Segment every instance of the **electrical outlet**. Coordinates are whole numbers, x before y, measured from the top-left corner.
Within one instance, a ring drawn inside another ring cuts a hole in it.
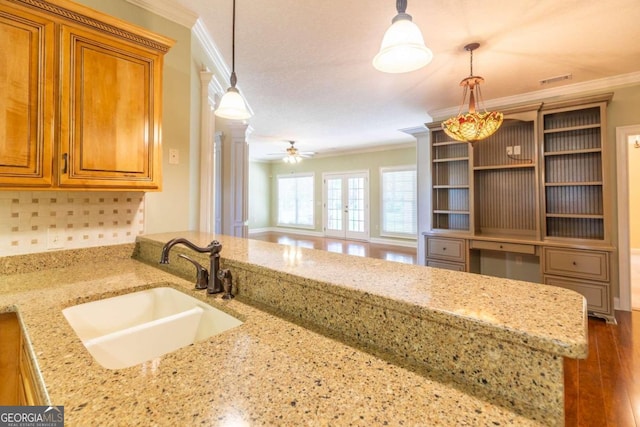
[[[513,155],[513,148],[512,146],[508,146],[507,145],[506,150],[507,155]]]
[[[179,164],[179,150],[177,149],[169,149],[169,164]]]
[[[513,147],[513,154],[516,155],[520,155],[521,153],[521,146],[518,145]]]
[[[65,235],[64,231],[56,228],[49,228],[47,231],[47,249],[60,249],[64,248]]]

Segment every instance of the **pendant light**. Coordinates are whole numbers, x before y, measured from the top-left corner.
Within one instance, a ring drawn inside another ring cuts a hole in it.
[[[382,41],[380,50],[373,60],[373,65],[377,70],[388,73],[402,73],[416,70],[428,64],[432,60],[433,55],[430,49],[425,46],[424,40],[421,32],[417,25],[413,23],[411,15],[406,13],[407,0],[396,0],[397,15],[392,20],[392,24],[386,31]]]
[[[237,82],[237,78],[235,72],[235,32],[236,2],[237,1],[233,0],[232,36],[232,70],[230,78],[230,86],[227,91],[220,100],[218,108],[215,111],[215,115],[219,117],[234,120],[244,120],[250,118],[251,114],[246,107],[245,103],[236,86]]]
[[[470,76],[464,79],[460,82],[460,86],[464,86],[462,102],[457,116],[448,119],[442,123],[442,127],[445,133],[452,138],[459,141],[472,143],[476,141],[484,139],[496,132],[503,122],[503,114],[499,112],[488,112],[483,108],[484,112],[476,112],[476,100],[474,92],[477,88],[478,105],[482,107],[483,101],[479,85],[485,81],[482,77],[473,75],[473,51],[479,47],[479,43],[472,43],[465,46],[465,50],[470,51]],[[468,113],[462,114],[463,107],[465,103],[467,92],[469,92],[469,106]]]

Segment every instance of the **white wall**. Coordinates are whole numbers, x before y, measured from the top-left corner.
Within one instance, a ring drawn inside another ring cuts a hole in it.
[[[634,143],[636,139],[632,138],[629,142],[628,152],[629,194],[629,208],[630,228],[629,232],[630,236],[630,248],[640,250],[640,148],[635,148]],[[640,134],[637,137],[640,144]]]

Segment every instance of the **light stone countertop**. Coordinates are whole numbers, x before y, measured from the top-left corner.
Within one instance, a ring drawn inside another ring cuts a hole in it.
[[[440,383],[333,339],[276,317],[238,300],[225,301],[192,291],[193,283],[132,259],[116,259],[61,268],[0,276],[0,311],[18,310],[52,404],[65,406],[66,425],[338,425],[514,425],[523,426],[540,424],[506,409],[465,393],[450,385]],[[554,346],[576,358],[586,351],[584,335],[580,339],[580,324],[550,331],[555,321],[534,311],[539,318],[520,319],[513,310],[532,309],[522,285],[504,281],[504,290],[518,292],[503,300],[484,301],[482,297],[483,277],[456,285],[455,291],[467,285],[480,297],[478,304],[473,304],[471,290],[461,296],[445,296],[446,287],[431,283],[436,279],[452,282],[444,272],[374,260],[303,250],[292,256],[288,247],[221,236],[224,256],[312,279],[322,278],[339,286],[364,286],[364,292],[406,300],[486,325],[525,330],[540,346]],[[245,322],[242,326],[138,366],[119,370],[106,370],[93,360],[62,315],[63,307],[167,283],[237,316]],[[548,291],[541,297],[566,303],[566,310],[577,310],[580,302],[570,293]],[[205,246],[210,237],[196,233],[174,233],[148,237],[163,242],[179,235]],[[340,274],[325,266],[340,262]],[[540,288],[531,294],[540,297]]]
[[[432,316],[450,324],[457,321],[464,328],[475,328],[479,331],[490,330],[493,335],[502,335],[507,341],[517,339],[529,346],[555,354],[573,358],[585,358],[588,352],[587,315],[586,300],[578,292],[558,287],[468,273],[404,264],[377,259],[345,255],[248,239],[241,239],[220,235],[217,239],[223,244],[222,257],[226,259],[252,265],[259,271],[266,269],[308,280],[310,284],[332,284],[332,292],[339,292],[341,288],[350,292],[355,290],[374,298],[379,297],[381,304],[402,306],[403,310],[413,310],[421,316]],[[163,243],[179,235],[198,245],[206,246],[211,240],[211,235],[195,232],[180,232],[144,236],[139,239]]]

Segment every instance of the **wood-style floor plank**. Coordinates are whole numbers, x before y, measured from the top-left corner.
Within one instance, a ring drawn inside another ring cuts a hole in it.
[[[617,325],[608,324],[598,319],[589,318],[589,354],[586,360],[565,359],[565,426],[570,427],[640,427],[640,310],[631,312],[616,312]],[[265,233],[255,238],[283,244],[299,246],[336,252],[398,261],[416,264],[416,249],[371,244],[364,242],[347,241],[317,237],[299,236],[277,233]]]
[[[564,363],[565,380],[564,384],[565,390],[565,427],[578,427],[578,392],[579,388],[578,367],[578,360],[565,358]]]
[[[627,395],[635,423],[629,425],[640,425],[640,311],[635,311],[631,312],[616,312],[618,323],[617,327],[612,327],[612,333],[621,367],[622,375],[625,380],[627,391]]]
[[[605,407],[602,385],[602,379],[600,375],[600,367],[598,341],[598,334],[593,332],[589,334],[589,354],[587,359],[578,361],[579,390],[578,391],[578,425],[582,427],[584,421],[588,420],[590,426],[606,426]],[[598,323],[589,322],[589,327],[590,331],[594,331],[594,326],[602,322],[596,321]]]
[[[634,423],[634,417],[629,398],[628,391],[629,380],[626,376],[619,357],[613,330],[615,329],[601,321],[594,321],[594,329],[593,333],[598,337],[598,354],[599,358],[602,387],[602,392],[605,408],[605,414],[607,425],[614,426],[632,426]]]

